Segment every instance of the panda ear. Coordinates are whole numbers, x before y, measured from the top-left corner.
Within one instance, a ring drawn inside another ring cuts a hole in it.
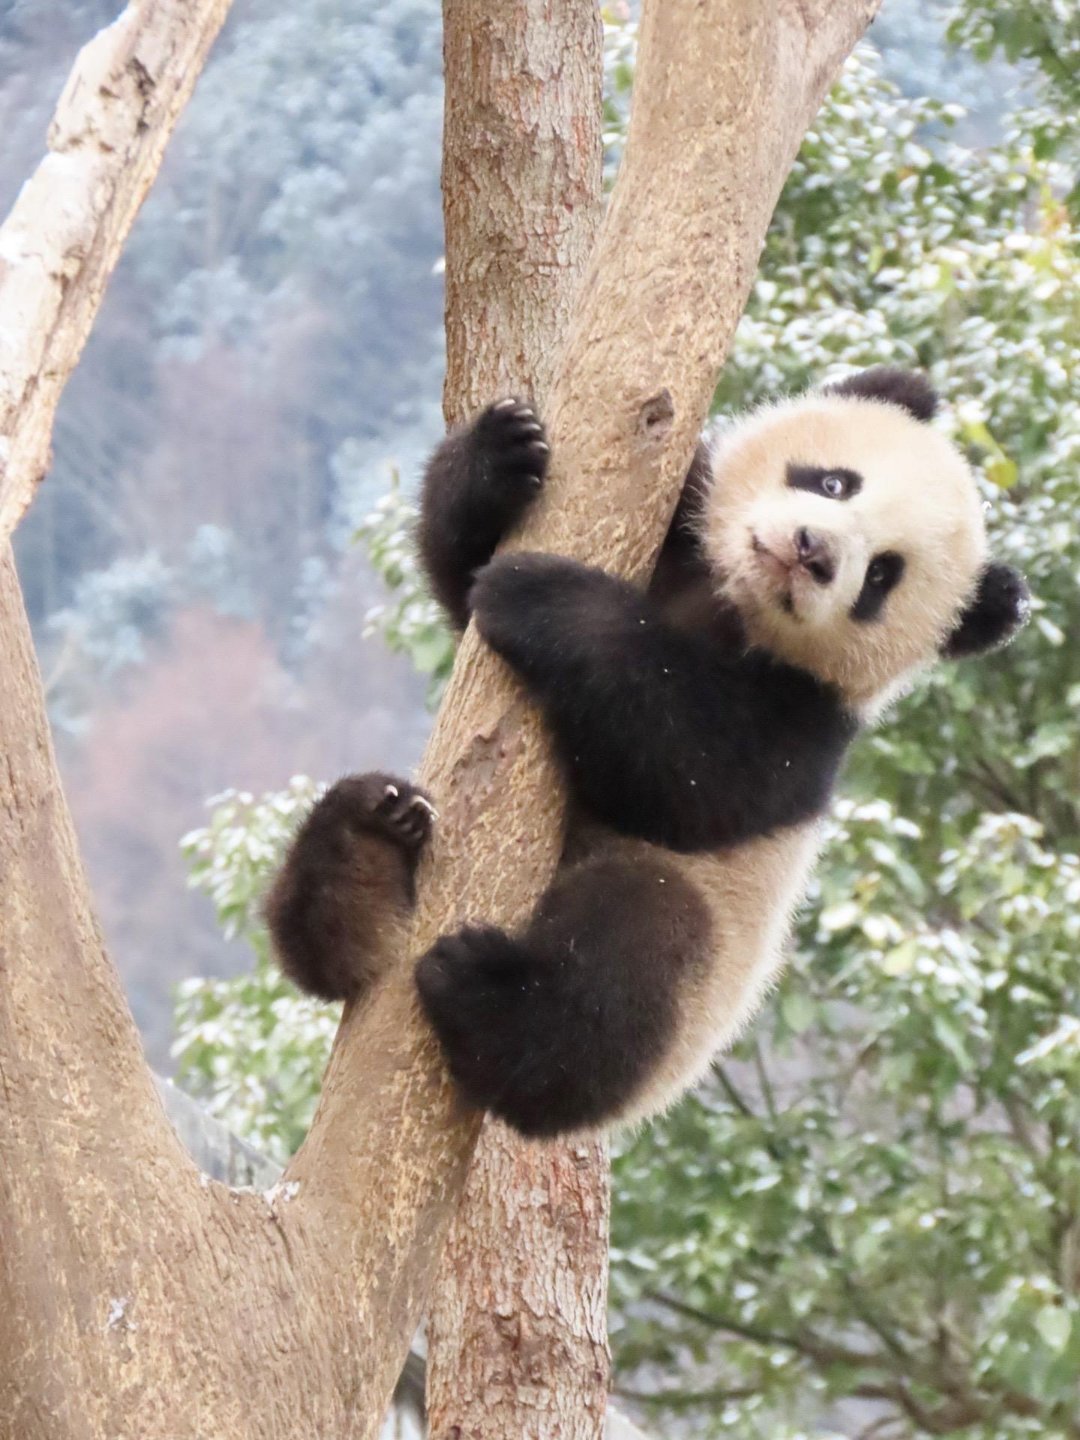
[[[1007,643],[1026,622],[1030,613],[1030,593],[1024,578],[1013,567],[992,561],[983,568],[973,597],[962,613],[955,627],[941,647],[941,653],[948,658],[959,658],[984,653]]]
[[[875,400],[899,406],[919,421],[929,421],[937,411],[939,396],[922,373],[886,366],[877,366],[854,374],[824,388],[823,394]]]

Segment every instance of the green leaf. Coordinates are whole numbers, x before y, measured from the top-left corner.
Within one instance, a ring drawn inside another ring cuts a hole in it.
[[[1019,474],[1018,466],[1014,461],[1003,455],[999,455],[985,466],[985,471],[990,481],[1000,489],[1008,490],[1016,485]]]
[[[1057,1353],[1063,1352],[1069,1344],[1072,1326],[1068,1312],[1060,1306],[1046,1306],[1039,1311],[1035,1322],[1037,1331],[1047,1347]]]
[[[796,1034],[800,1034],[809,1029],[816,1022],[817,1008],[812,999],[804,991],[797,989],[788,989],[784,994],[780,1002],[783,1019],[789,1030]]]

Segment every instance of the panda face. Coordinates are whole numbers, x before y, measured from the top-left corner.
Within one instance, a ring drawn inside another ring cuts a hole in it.
[[[936,656],[977,584],[986,553],[983,519],[974,478],[959,451],[943,436],[897,405],[866,397],[821,394],[764,409],[735,426],[718,444],[702,519],[704,544],[725,598],[737,608],[750,641],[836,685],[852,707],[865,713],[880,707]]]

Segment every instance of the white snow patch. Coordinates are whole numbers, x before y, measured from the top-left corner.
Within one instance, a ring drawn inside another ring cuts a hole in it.
[[[104,1328],[106,1332],[122,1329],[126,1331],[133,1331],[138,1327],[127,1317],[127,1310],[132,1302],[130,1297],[112,1298],[109,1303],[109,1308]]]
[[[300,1186],[298,1181],[278,1182],[269,1189],[263,1192],[263,1199],[272,1210],[279,1199],[287,1201],[292,1200],[298,1194]]]

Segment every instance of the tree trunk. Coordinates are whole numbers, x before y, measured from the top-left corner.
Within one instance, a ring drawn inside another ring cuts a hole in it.
[[[0,1406],[1,1440],[168,1439],[202,1436],[368,1440],[375,1435],[424,1304],[480,1128],[459,1104],[412,998],[411,959],[467,915],[510,925],[527,913],[557,862],[561,804],[542,729],[505,670],[467,634],[422,773],[443,811],[403,964],[365,1007],[345,1013],[311,1133],[277,1191],[267,1199],[202,1182],[165,1120],[112,968],[101,947],[50,747],[40,687],[9,551],[0,554]],[[525,541],[642,577],[651,564],[745,295],[779,187],[827,82],[874,10],[874,0],[647,0],[628,151],[546,406],[556,454],[549,488]],[[0,536],[19,518],[43,469],[55,400],[79,353],[131,220],[222,14],[225,0],[142,0],[80,57],[52,133],[61,155],[45,161],[0,236]],[[556,1278],[522,1276],[524,1306],[541,1317],[535,1351],[518,1296],[496,1290],[485,1345],[520,1346],[512,1398],[498,1396],[494,1349],[468,1372],[504,1418],[501,1435],[531,1433],[521,1417],[551,1381],[532,1370],[558,1364]],[[564,203],[591,203],[588,135],[563,150],[564,213],[557,208],[554,167],[525,232],[550,230],[560,263],[573,276],[581,236]],[[520,325],[513,285],[500,273],[482,293],[510,304],[499,347],[518,337],[512,367],[477,360],[475,389],[516,378],[559,318],[564,278]],[[580,1356],[603,1351],[594,1293],[568,1316]],[[480,349],[477,329],[461,328],[454,405],[480,399],[460,377]],[[572,1236],[601,1228],[599,1211],[555,1218]],[[542,55],[534,79],[539,146],[548,91]],[[478,86],[470,98],[480,125],[503,91]],[[442,1315],[483,1313],[482,1298],[466,1284],[461,1312],[444,1296]],[[591,1434],[549,1408],[544,1435]],[[557,1194],[597,1194],[550,1163]],[[473,30],[474,47],[497,43],[495,20]],[[497,306],[473,319],[495,331]]]
[[[443,6],[446,97],[443,174],[446,239],[447,419],[454,424],[496,395],[530,395],[544,410],[555,361],[602,214],[602,29],[595,0],[525,0],[494,6],[490,0],[456,0]],[[432,1437],[599,1436],[603,1427],[608,1385],[606,1314],[608,1176],[603,1144],[534,1146],[490,1119],[484,1126],[439,1270],[428,1325],[427,1406]]]
[[[575,348],[560,360],[552,406],[544,406],[555,346],[578,276],[564,272],[561,292],[536,295],[530,320],[514,314],[514,296],[531,299],[525,267],[510,275],[478,271],[485,255],[513,253],[513,238],[531,233],[526,210],[538,191],[510,183],[520,147],[519,94],[510,91],[496,134],[510,149],[490,144],[489,106],[498,81],[476,75],[472,37],[482,30],[484,0],[475,0],[446,19],[448,108],[445,150],[448,280],[447,418],[456,419],[505,392],[535,395],[549,418],[560,472],[565,474],[567,435],[559,427],[557,404],[568,404],[581,428],[605,413],[616,417],[614,377],[630,379],[629,411],[646,396],[638,436],[669,426],[676,387],[660,384],[665,364],[679,381],[700,387],[689,407],[696,439],[720,365],[746,301],[768,221],[798,145],[836,67],[873,12],[828,17],[826,6],[790,17],[730,16],[746,43],[742,48],[687,7],[646,10],[634,98],[634,124],[605,232],[574,328]],[[428,1398],[432,1440],[502,1440],[506,1436],[598,1440],[604,1429],[607,1188],[606,1159],[599,1146],[529,1146],[488,1121],[473,1161],[463,1202],[444,1254],[429,1327]],[[575,474],[596,477],[602,490],[615,467],[601,437],[584,429]],[[656,485],[641,497],[659,501],[644,560],[626,566],[637,576],[650,567],[675,495],[669,470],[666,506]],[[761,107],[803,62],[809,69],[786,97],[797,104],[761,136]],[[727,56],[726,70],[713,64],[712,88],[697,83],[705,56]],[[662,279],[646,311],[640,282],[650,275],[650,262]],[[675,447],[677,487],[694,444],[691,437]],[[549,547],[577,554],[565,526]],[[710,202],[714,196],[742,201],[717,217]],[[639,388],[625,365],[636,339]],[[479,51],[488,58],[515,52],[503,42]],[[494,198],[479,220],[473,207],[477,193]],[[509,357],[532,358],[533,370],[516,371]],[[683,246],[692,243],[702,258],[688,267]],[[632,509],[604,509],[620,526]],[[530,528],[523,546],[547,549]],[[589,518],[599,521],[601,510],[589,496]],[[484,343],[495,332],[494,354]]]

